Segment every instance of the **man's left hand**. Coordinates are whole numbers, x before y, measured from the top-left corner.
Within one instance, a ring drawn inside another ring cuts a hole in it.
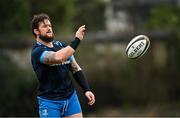
[[[88,99],[89,101],[88,103],[91,107],[95,102],[95,98],[94,94],[90,91],[86,91],[85,94],[85,95]]]

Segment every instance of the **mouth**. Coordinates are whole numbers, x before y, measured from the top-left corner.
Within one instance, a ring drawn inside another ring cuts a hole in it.
[[[49,30],[45,33],[53,33],[51,32],[53,31]]]
[[[47,33],[46,31],[46,36],[48,37],[52,37],[50,38],[54,37],[54,36],[53,32],[49,31]]]
[[[45,32],[48,33],[53,33],[51,31],[47,31],[49,32]]]
[[[45,33],[48,35],[52,35],[54,33],[50,32]]]

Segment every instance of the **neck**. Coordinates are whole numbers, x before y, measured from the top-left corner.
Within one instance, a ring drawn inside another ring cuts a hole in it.
[[[41,43],[42,44],[47,46],[48,47],[53,47],[53,43],[51,42],[46,42],[42,40],[38,37],[37,36],[36,41]]]

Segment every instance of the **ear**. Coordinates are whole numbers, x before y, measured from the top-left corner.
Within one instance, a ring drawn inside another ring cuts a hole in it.
[[[41,34],[40,33],[38,29],[34,29],[34,33],[37,35]]]

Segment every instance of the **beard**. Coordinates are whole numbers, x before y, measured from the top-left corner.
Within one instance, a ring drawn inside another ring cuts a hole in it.
[[[54,35],[50,36],[44,35],[40,35],[39,38],[45,42],[47,42],[48,43],[53,41],[54,37]]]

